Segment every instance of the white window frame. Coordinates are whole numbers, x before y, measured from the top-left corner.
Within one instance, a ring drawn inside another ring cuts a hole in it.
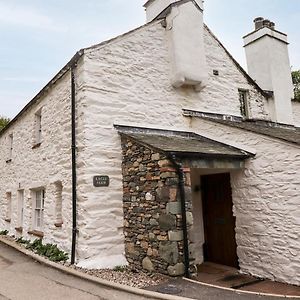
[[[45,189],[43,188],[39,189],[34,191],[34,229],[39,231],[43,231],[44,219],[44,214],[45,194]]]

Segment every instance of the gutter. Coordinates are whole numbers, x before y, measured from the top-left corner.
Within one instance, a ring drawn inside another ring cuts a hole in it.
[[[190,264],[189,249],[188,232],[187,228],[186,211],[186,201],[184,185],[184,174],[182,166],[176,162],[176,155],[175,153],[171,153],[167,155],[170,161],[171,161],[175,168],[178,176],[179,181],[178,184],[180,196],[181,209],[182,217],[183,242],[185,272],[185,276],[186,278],[190,278]]]
[[[72,160],[72,235],[71,258],[71,264],[75,264],[76,252],[77,227],[77,182],[76,159],[76,104],[76,96],[75,73],[75,69],[77,65],[76,62],[70,67],[71,75],[71,138]]]

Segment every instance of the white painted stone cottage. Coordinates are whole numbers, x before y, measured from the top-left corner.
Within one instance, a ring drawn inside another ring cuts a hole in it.
[[[136,267],[176,275],[188,274],[205,261],[238,267],[242,272],[279,281],[300,285],[300,128],[300,103],[292,101],[293,95],[286,35],[276,30],[272,22],[259,18],[255,20],[255,30],[244,38],[249,74],[245,72],[203,22],[203,4],[201,0],[149,0],[145,5],[148,24],[109,41],[79,51],[72,59],[24,109],[0,133],[0,205],[0,230],[6,229],[12,235],[33,239],[40,236],[47,242],[55,243],[71,254],[71,260],[83,267],[112,267],[129,263]]]

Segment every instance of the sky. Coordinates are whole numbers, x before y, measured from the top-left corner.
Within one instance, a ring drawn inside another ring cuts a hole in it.
[[[70,59],[79,49],[92,45],[116,36],[145,23],[145,13],[143,7],[144,0],[46,0],[0,0],[0,114],[12,118],[27,104]],[[253,30],[253,18],[260,16],[271,19],[279,30],[289,34],[291,66],[295,69],[300,69],[300,34],[299,30],[300,10],[300,0],[205,0],[205,7],[204,18],[206,23],[242,66],[246,68],[242,37]]]

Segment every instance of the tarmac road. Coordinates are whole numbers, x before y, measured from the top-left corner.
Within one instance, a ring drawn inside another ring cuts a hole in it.
[[[120,300],[143,299],[145,298],[134,295],[129,295],[124,292],[110,289],[64,273],[55,269],[43,265],[39,263],[19,252],[1,243],[0,244],[0,299],[3,300],[45,300],[69,299],[76,300]]]
[[[84,300],[150,300],[155,298],[141,296],[114,289],[73,276],[60,271],[37,262],[14,249],[0,242],[0,300],[53,300],[61,299]],[[175,280],[170,280],[169,284],[161,286],[149,288],[148,290],[163,292],[170,292],[170,294],[175,291],[176,296],[180,296],[203,300],[278,300],[287,298],[281,297],[275,298],[266,296],[250,295],[221,290],[211,287],[206,287],[179,279]]]

